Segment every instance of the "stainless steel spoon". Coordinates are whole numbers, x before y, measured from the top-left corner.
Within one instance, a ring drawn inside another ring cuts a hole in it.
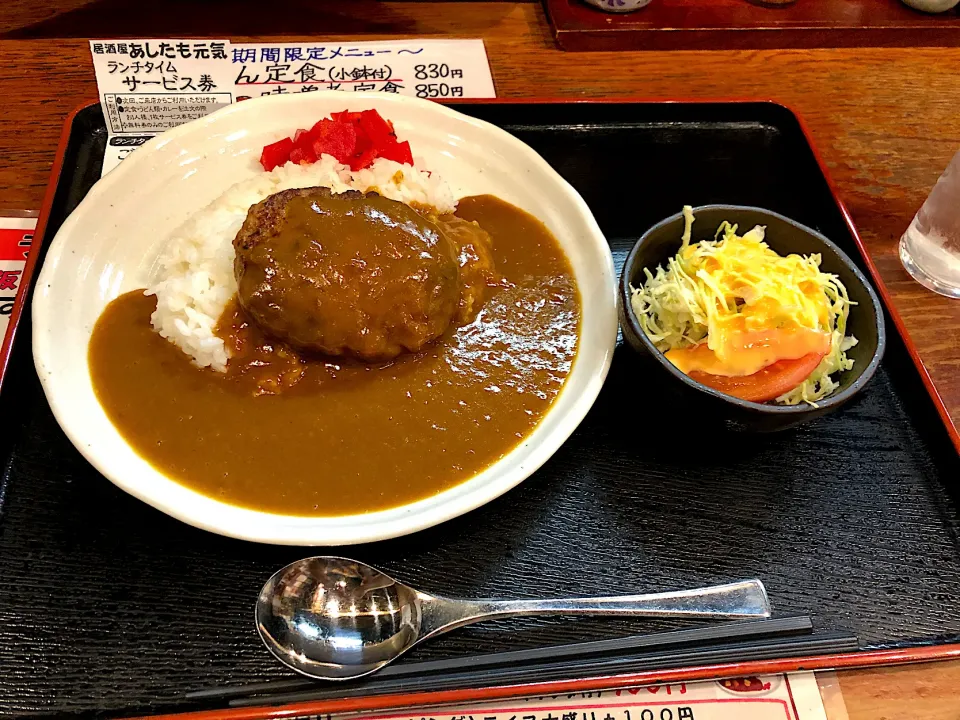
[[[280,661],[300,673],[319,679],[348,680],[375,672],[421,641],[459,627],[487,619],[546,614],[621,615],[723,619],[770,617],[770,606],[765,589],[759,579],[691,590],[617,597],[543,600],[464,600],[443,598],[420,592],[363,563],[341,557],[319,556],[294,562],[274,574],[263,587],[256,606],[256,622],[262,641]]]

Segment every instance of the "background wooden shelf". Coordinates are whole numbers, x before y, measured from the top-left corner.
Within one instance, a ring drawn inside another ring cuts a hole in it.
[[[960,46],[960,16],[955,10],[939,15],[929,15],[910,9],[897,0],[801,0],[788,7],[764,7],[742,0],[654,0],[649,6],[633,13],[619,14],[603,12],[578,0],[544,0],[556,42],[565,50],[627,50],[795,48],[878,46],[891,47],[926,46]]]

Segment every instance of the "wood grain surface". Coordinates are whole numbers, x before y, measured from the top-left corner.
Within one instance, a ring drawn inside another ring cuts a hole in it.
[[[741,0],[672,0],[652,3],[639,12],[611,14],[589,6],[581,0],[546,0],[545,5],[558,44],[566,50],[636,50],[640,49],[691,50],[778,48],[957,46],[960,42],[960,16],[954,11],[933,15],[913,10],[899,0],[811,0],[777,7]]]
[[[821,692],[829,720],[922,720],[959,720],[960,714],[960,661],[841,672],[820,677]],[[834,683],[838,684],[841,693],[833,693]]]
[[[567,54],[556,49],[539,4],[494,2],[378,3],[362,0],[345,3],[276,0],[265,13],[261,1],[239,0],[129,2],[125,0],[7,0],[0,11],[0,82],[6,104],[0,116],[0,209],[34,209],[39,207],[63,118],[74,106],[97,97],[86,37],[184,36],[260,40],[269,37],[298,38],[477,37],[484,38],[500,97],[587,97],[700,98],[745,97],[773,99],[791,107],[804,117],[934,382],[955,423],[960,419],[960,304],[932,294],[910,280],[896,259],[896,242],[925,196],[960,144],[960,75],[960,49],[856,49],[765,51],[661,52]],[[849,718],[959,718],[960,662],[936,665],[842,673],[840,679]]]

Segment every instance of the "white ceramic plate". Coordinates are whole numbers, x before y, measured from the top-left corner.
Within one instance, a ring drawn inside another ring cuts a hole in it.
[[[593,403],[607,374],[616,338],[616,282],[609,248],[584,200],[534,150],[498,128],[434,103],[401,96],[358,97],[330,91],[248,100],[169,131],[142,146],[96,184],[53,239],[37,283],[33,305],[33,350],[36,367],[52,411],[70,440],[101,473],[130,494],[183,521],[217,533],[258,542],[298,545],[342,545],[388,539],[429,527],[479,507],[512,488],[541,466],[577,427]],[[582,295],[582,327],[579,352],[564,389],[540,424],[512,453],[472,479],[426,500],[379,512],[331,518],[285,516],[236,507],[197,493],[160,473],[128,447],[95,398],[87,363],[87,347],[93,326],[104,307],[121,293],[150,285],[158,254],[171,231],[233,184],[262,171],[257,160],[263,146],[336,111],[374,108],[393,121],[399,137],[410,141],[415,156],[447,180],[461,196],[490,193],[519,206],[542,220],[559,240],[574,269]]]

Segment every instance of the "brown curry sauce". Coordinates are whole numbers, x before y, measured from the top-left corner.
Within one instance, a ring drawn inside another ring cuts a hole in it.
[[[456,216],[477,222],[492,236],[494,260],[501,280],[474,321],[449,331],[422,351],[375,365],[340,359],[306,359],[274,343],[248,322],[235,302],[221,318],[221,333],[232,353],[227,374],[197,368],[181,350],[157,334],[148,321],[156,301],[137,290],[111,301],[98,320],[89,345],[89,365],[96,395],[111,421],[131,446],[161,472],[188,487],[231,504],[277,513],[310,516],[336,516],[381,510],[424,499],[469,479],[511,451],[536,426],[560,391],[576,355],[580,317],[579,296],[571,268],[555,238],[532,216],[493,196],[461,199]]]

